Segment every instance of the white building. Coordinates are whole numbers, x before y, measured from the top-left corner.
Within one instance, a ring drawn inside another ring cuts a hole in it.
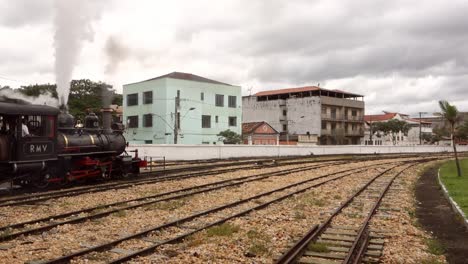
[[[260,122],[264,121],[271,125],[275,130],[280,132],[280,144],[320,144],[324,145],[331,144],[360,144],[363,133],[363,125],[364,105],[363,96],[342,91],[336,90],[329,90],[313,86],[292,88],[259,92],[252,96],[243,97],[243,122]]]
[[[422,134],[432,134],[431,122],[421,121],[415,118],[412,118],[408,115],[399,113],[385,112],[384,110],[384,114],[378,115],[364,115],[365,125],[365,130],[364,137],[362,143],[364,145],[393,145],[393,140],[392,135],[383,135],[382,132],[376,131],[372,131],[372,139],[371,136],[372,124],[379,122],[386,122],[392,119],[403,121],[409,124],[410,128],[407,134],[400,131],[396,136],[395,140],[397,145],[420,145],[420,130]]]
[[[163,144],[218,144],[222,143],[217,135],[222,131],[229,129],[241,135],[241,118],[242,112],[241,87],[232,85],[209,79],[189,73],[174,72],[169,74],[136,83],[123,85],[123,118],[126,124],[126,138],[132,143]]]

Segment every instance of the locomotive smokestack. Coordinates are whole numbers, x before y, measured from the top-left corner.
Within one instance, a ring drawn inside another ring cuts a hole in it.
[[[102,118],[103,130],[107,132],[111,132],[112,115],[113,109],[108,106],[101,109],[102,114]]]

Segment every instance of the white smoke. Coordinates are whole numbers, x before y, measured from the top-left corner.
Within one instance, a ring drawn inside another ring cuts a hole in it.
[[[8,99],[20,100],[24,101],[28,103],[35,104],[46,105],[51,106],[58,107],[59,103],[57,99],[53,98],[51,94],[47,92],[36,97],[30,96],[25,95],[20,92],[19,91],[7,88],[3,88],[5,89],[0,89],[0,101],[8,101]]]
[[[54,21],[55,29],[54,43],[55,49],[55,69],[57,85],[57,91],[60,104],[67,104],[73,72],[85,40],[92,41],[94,33],[91,26],[91,22],[99,17],[100,11],[103,6],[101,2],[97,4],[90,0],[55,0],[55,17]]]
[[[112,77],[116,72],[120,64],[129,57],[130,53],[130,49],[125,45],[115,36],[110,36],[107,40],[105,46],[105,53],[107,57],[107,62],[105,72],[108,77]]]
[[[129,47],[123,43],[122,38],[115,36],[109,36],[105,44],[104,51],[106,58],[106,63],[105,72],[107,83],[111,84],[115,88],[118,84],[116,74],[121,63],[122,63],[130,57],[131,51]],[[103,89],[102,96],[103,106],[107,107],[110,105],[113,98],[113,93],[109,92],[107,89]]]

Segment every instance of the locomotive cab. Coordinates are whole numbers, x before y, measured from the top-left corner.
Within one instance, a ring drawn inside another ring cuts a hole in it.
[[[45,173],[46,165],[46,161],[52,161],[57,160],[56,146],[57,144],[56,136],[57,132],[56,121],[59,110],[52,107],[39,105],[19,104],[0,102],[0,182],[7,180],[9,174],[18,177],[30,178],[33,174],[37,174],[37,177],[42,177],[41,172]]]

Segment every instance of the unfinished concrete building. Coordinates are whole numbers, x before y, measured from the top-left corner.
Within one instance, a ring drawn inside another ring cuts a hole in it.
[[[247,96],[243,97],[243,122],[259,122],[264,121],[268,123],[276,130],[280,132],[280,144],[288,144],[311,145],[359,144],[364,134],[364,105],[363,96],[338,90],[330,90],[314,86],[264,91],[251,96]]]

